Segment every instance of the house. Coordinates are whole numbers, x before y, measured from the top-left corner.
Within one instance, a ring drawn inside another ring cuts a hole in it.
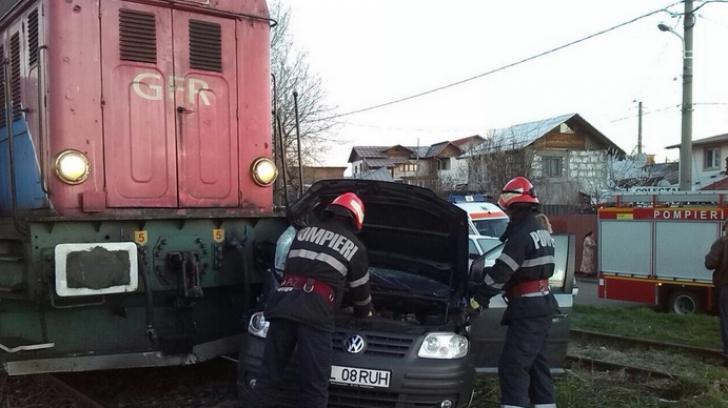
[[[573,113],[538,121],[514,125],[496,132],[484,142],[464,153],[460,158],[468,163],[468,184],[470,189],[477,189],[496,196],[504,184],[514,176],[525,175],[535,184],[540,201],[545,204],[579,204],[596,202],[600,193],[608,186],[611,161],[626,156],[624,151],[578,114]]]
[[[375,170],[386,169],[393,181],[397,182],[421,185],[436,190],[449,190],[467,182],[467,169],[457,158],[468,148],[475,144],[482,143],[485,139],[476,135],[454,141],[447,141],[434,144],[430,146],[420,146],[416,147],[399,145],[387,146],[353,146],[348,162],[352,164],[352,178],[366,178]],[[382,178],[381,172],[377,172],[377,178]]]
[[[719,189],[715,183],[724,178],[726,174],[726,158],[728,158],[728,134],[724,134],[692,141],[692,156],[693,160],[692,173],[693,190],[710,190]],[[671,149],[680,148],[680,144],[668,146],[665,149]]]
[[[353,175],[353,178],[357,179],[368,180],[375,180],[380,181],[395,182],[391,174],[386,167],[381,167],[377,169],[367,170]]]
[[[332,179],[345,179],[344,174],[347,168],[335,166],[310,166],[304,165],[302,169],[302,175],[299,171],[299,166],[294,166],[288,167],[286,171],[280,173],[276,183],[274,195],[277,203],[283,203],[286,193],[289,200],[293,200],[297,198],[313,184],[318,181]],[[303,176],[303,187],[301,190],[299,179]],[[284,185],[288,186],[287,190],[284,194]]]

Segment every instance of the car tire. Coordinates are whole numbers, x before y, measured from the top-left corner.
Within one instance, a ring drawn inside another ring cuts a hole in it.
[[[694,292],[682,290],[675,291],[669,296],[667,306],[667,311],[678,314],[695,314],[701,311],[702,302],[699,296]]]

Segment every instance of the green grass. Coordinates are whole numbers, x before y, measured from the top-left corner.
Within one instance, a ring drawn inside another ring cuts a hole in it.
[[[711,384],[675,381],[642,385],[629,383],[615,373],[595,377],[578,371],[555,380],[556,403],[559,408],[674,408],[728,408],[728,400],[725,391]],[[499,407],[499,388],[497,378],[479,378],[473,403],[473,408],[492,408]]]
[[[728,394],[719,383],[728,380],[728,369],[699,361],[667,351],[619,350],[591,345],[581,345],[575,341],[570,345],[570,352],[610,361],[629,363],[678,374],[680,378],[673,380],[650,380],[645,383],[636,383],[621,372],[598,372],[576,367],[565,376],[555,379],[556,403],[561,408],[588,408],[592,407],[609,408],[728,408]],[[613,308],[574,305],[570,327],[631,337],[703,347],[721,348],[718,317],[703,315],[686,316],[654,311],[647,307]],[[477,408],[498,407],[500,395],[497,377],[478,379],[473,406]]]
[[[719,330],[719,322],[718,317],[701,314],[695,315],[679,315],[672,313],[659,312],[647,307],[631,307],[627,308],[615,307],[610,308],[581,305],[574,305],[570,327],[579,329],[597,331],[631,337],[703,347],[721,349],[722,345]]]

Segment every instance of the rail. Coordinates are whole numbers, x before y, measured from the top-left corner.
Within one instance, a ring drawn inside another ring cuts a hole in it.
[[[53,375],[44,375],[44,379],[50,384],[54,385],[62,391],[73,396],[85,408],[109,408],[109,407],[100,403],[57,377]]]
[[[721,350],[716,349],[699,347],[667,342],[661,342],[653,340],[642,339],[611,334],[578,329],[571,329],[570,333],[585,339],[598,340],[602,340],[621,343],[633,348],[637,347],[642,348],[665,348],[682,351],[687,354],[698,355],[711,358],[723,358],[723,354]]]

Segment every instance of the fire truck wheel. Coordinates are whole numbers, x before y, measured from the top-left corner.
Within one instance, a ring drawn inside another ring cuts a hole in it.
[[[669,298],[667,306],[667,311],[676,313],[677,314],[694,314],[700,311],[701,303],[698,295],[690,291],[679,290],[672,293]]]

